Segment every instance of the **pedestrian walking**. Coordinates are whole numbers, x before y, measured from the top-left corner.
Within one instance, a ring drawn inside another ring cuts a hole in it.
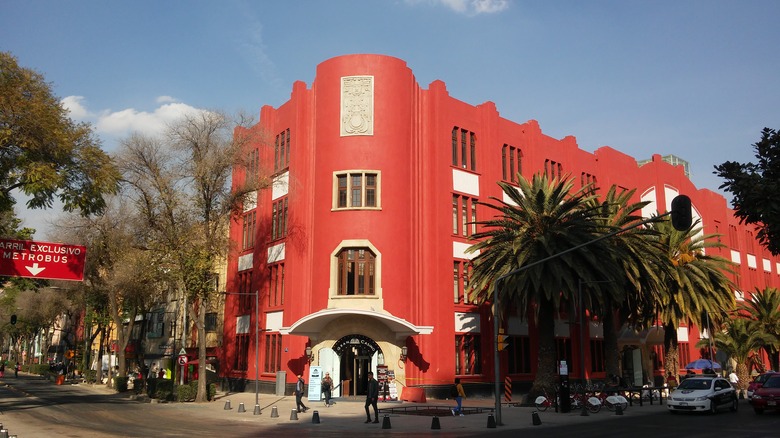
[[[462,402],[465,397],[465,393],[462,385],[459,378],[455,378],[454,383],[452,390],[452,395],[455,400],[457,404],[457,407],[452,409],[451,410],[453,416],[459,415],[460,416],[464,416],[462,409]]]
[[[15,377],[16,378],[18,378],[18,374],[21,368],[21,367],[18,361],[17,362],[14,369]]]
[[[304,405],[302,401],[302,397],[304,392],[304,381],[303,377],[300,373],[297,377],[297,381],[295,391],[297,413],[305,413],[309,408]]]
[[[740,396],[741,392],[739,388],[738,389],[739,378],[735,371],[735,370],[732,369],[728,377],[729,381],[731,385],[735,390],[738,396]]]
[[[374,419],[373,423],[379,423],[378,416],[378,408],[377,404],[378,400],[379,392],[378,382],[374,378],[373,372],[369,371],[367,374],[368,379],[367,386],[367,392],[365,406],[365,410],[367,417],[366,423],[371,423],[371,417],[369,409],[369,405],[373,407],[374,415]]]
[[[331,397],[333,386],[333,381],[328,372],[326,372],[324,377],[322,380],[321,388],[324,395],[326,407],[331,407]]]
[[[0,361],[0,378],[4,377],[5,367],[5,361],[1,360]]]

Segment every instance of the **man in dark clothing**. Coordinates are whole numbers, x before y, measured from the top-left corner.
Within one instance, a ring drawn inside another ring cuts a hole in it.
[[[305,413],[308,409],[302,402],[302,398],[304,390],[304,381],[303,377],[299,373],[295,391],[297,412],[301,413]]]
[[[371,417],[369,409],[369,406],[373,406],[374,415],[375,419],[374,419],[373,423],[379,423],[378,416],[378,409],[377,404],[378,400],[379,392],[378,382],[373,378],[373,372],[368,371],[367,377],[368,375],[367,388],[367,395],[365,405],[365,410],[367,417],[366,423],[371,423]]]

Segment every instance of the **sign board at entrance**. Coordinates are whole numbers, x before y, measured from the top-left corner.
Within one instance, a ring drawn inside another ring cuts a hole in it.
[[[86,246],[56,243],[16,240],[0,239],[0,275],[14,277],[83,281],[86,252]]]

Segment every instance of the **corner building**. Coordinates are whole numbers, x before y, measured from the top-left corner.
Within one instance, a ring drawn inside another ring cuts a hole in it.
[[[519,123],[502,118],[492,101],[473,106],[449,96],[444,82],[436,80],[423,90],[404,61],[383,55],[345,55],[320,63],[311,87],[295,81],[290,99],[278,108],[262,107],[258,124],[235,135],[257,135],[248,148],[249,171],[236,170],[233,183],[270,174],[274,184],[258,192],[256,204],[247,205],[229,231],[235,247],[228,260],[228,279],[220,374],[233,390],[252,390],[257,368],[262,392],[272,392],[282,379],[289,391],[298,373],[308,376],[309,366],[323,367],[339,385],[334,396],[365,394],[366,373],[388,370],[401,392],[415,386],[436,397],[457,376],[470,386],[470,394],[492,393],[494,336],[490,305],[473,305],[464,292],[468,282],[469,238],[477,230],[471,222],[492,213],[475,202],[504,197],[497,181],[512,181],[516,171],[528,177],[539,171],[574,178],[577,185],[596,181],[599,187],[637,188],[637,199],[652,201],[644,215],[668,210],[672,198],[680,193],[692,197],[695,218],[702,218],[706,233],[719,232],[727,247],[721,255],[738,263],[738,297],[758,287],[778,286],[778,262],[756,242],[753,229],[741,226],[721,195],[708,190],[696,190],[681,166],[673,166],[657,155],[640,166],[635,159],[605,146],[591,153],[579,149],[574,137],[555,139],[543,134],[536,120]],[[579,378],[580,360],[585,361],[587,379],[604,379],[602,332],[598,324],[590,323],[585,334],[563,314],[556,322],[559,360],[567,360],[570,378]],[[501,380],[510,377],[516,390],[530,385],[537,367],[535,326],[526,318],[510,318],[505,327],[511,346],[500,354]],[[658,328],[642,333],[625,332],[621,338],[623,374],[639,384],[662,374],[662,334]],[[680,327],[681,362],[699,357],[695,345],[701,334],[696,327]],[[580,359],[578,339],[588,338]]]

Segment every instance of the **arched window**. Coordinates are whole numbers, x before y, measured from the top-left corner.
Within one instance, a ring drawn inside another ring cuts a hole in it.
[[[375,255],[367,248],[343,248],[336,256],[338,260],[338,295],[375,295]]]

